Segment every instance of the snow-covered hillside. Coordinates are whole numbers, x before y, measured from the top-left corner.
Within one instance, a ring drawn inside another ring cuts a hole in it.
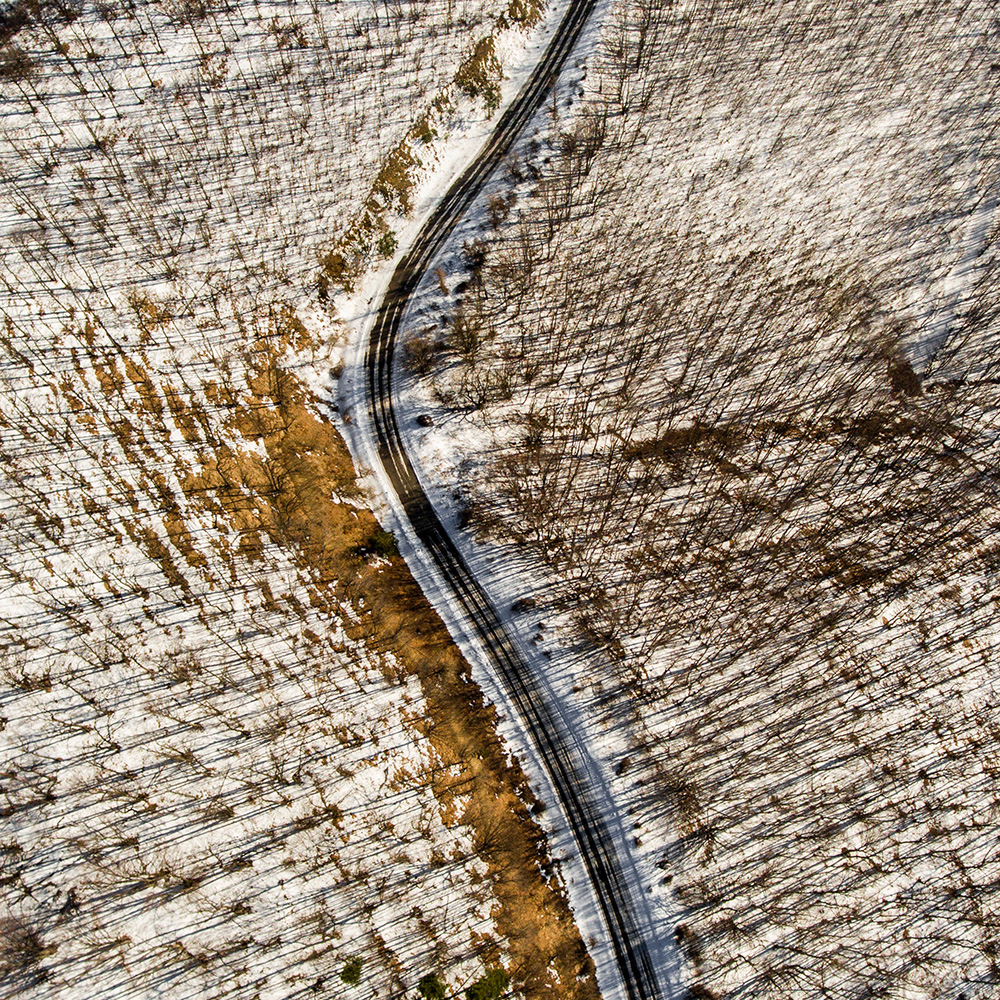
[[[557,679],[590,713],[622,803],[634,815],[637,851],[660,872],[654,892],[682,917],[673,929],[700,997],[992,997],[1000,980],[998,866],[1000,718],[997,713],[998,426],[1000,25],[991,3],[673,3],[639,0],[612,9],[580,103],[554,103],[548,126],[491,191],[481,243],[443,262],[411,318],[409,414],[430,413],[434,426],[410,431],[439,497],[463,492],[466,522],[497,551],[496,592],[512,600],[531,560],[538,584],[528,622]]]
[[[403,143],[418,142],[429,170],[459,101],[455,77],[501,14],[528,13],[525,4],[476,0],[390,3],[40,3],[8,4],[0,24],[0,342],[0,995],[32,998],[378,996],[459,991],[501,965],[526,996],[594,997],[593,969],[547,861],[522,774],[507,757],[467,669],[370,512],[326,403],[342,328],[318,295],[321,258],[366,211],[388,232],[402,206],[384,192],[385,164]]]

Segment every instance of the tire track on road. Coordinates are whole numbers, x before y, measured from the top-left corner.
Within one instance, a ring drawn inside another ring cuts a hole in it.
[[[600,803],[610,801],[609,789],[599,787],[593,776],[600,773],[545,693],[496,610],[440,522],[418,480],[402,440],[392,401],[392,372],[397,337],[408,302],[431,263],[479,191],[547,97],[596,4],[596,0],[572,0],[562,22],[527,83],[501,117],[482,151],[448,190],[393,273],[372,328],[366,354],[369,412],[381,462],[419,541],[425,546],[473,625],[544,764],[578,846],[604,923],[628,1000],[667,1000],[672,994],[661,989],[646,938],[651,923],[639,918],[634,894],[643,889],[624,874],[635,869],[621,861],[616,840],[625,844],[624,830],[613,830]]]

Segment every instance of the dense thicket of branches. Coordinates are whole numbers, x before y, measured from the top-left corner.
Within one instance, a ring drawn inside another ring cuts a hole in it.
[[[989,4],[638,2],[620,5],[604,35],[600,69],[572,118],[553,121],[559,147],[531,187],[519,165],[491,203],[495,225],[450,326],[454,363],[437,377],[438,394],[474,411],[493,432],[494,449],[465,486],[478,529],[532,547],[562,581],[553,598],[596,651],[592,665],[604,690],[613,680],[636,739],[627,782],[648,836],[670,838],[660,860],[685,915],[678,937],[702,986],[721,997],[987,995],[973,985],[999,982],[997,867],[987,848],[1000,820],[1000,735],[992,667],[998,648],[1000,324],[999,21]]]

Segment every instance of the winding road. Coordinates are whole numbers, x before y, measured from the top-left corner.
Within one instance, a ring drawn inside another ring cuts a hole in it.
[[[381,463],[419,542],[424,545],[453,591],[453,598],[470,619],[496,672],[532,738],[558,796],[592,884],[625,993],[629,1000],[667,1000],[673,993],[660,985],[647,942],[651,926],[635,896],[642,891],[629,860],[622,857],[626,838],[616,819],[608,820],[609,790],[602,785],[598,770],[551,701],[489,599],[438,518],[420,484],[404,445],[393,406],[392,377],[396,339],[409,300],[434,258],[482,186],[512,146],[529,119],[543,104],[595,5],[596,0],[571,0],[562,22],[527,83],[501,117],[488,143],[445,194],[394,272],[372,328],[366,356],[370,417]]]

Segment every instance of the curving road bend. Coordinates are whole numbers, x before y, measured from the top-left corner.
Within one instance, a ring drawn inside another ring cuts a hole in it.
[[[523,724],[530,733],[559,798],[593,887],[625,993],[629,1000],[664,1000],[673,994],[660,986],[647,941],[651,926],[634,894],[641,892],[628,859],[623,863],[618,847],[626,842],[622,829],[613,829],[607,818],[608,789],[601,787],[598,771],[544,691],[491,602],[442,525],[420,485],[402,439],[393,406],[392,377],[396,339],[409,299],[433,260],[471,202],[534,113],[541,107],[598,0],[571,0],[565,17],[527,83],[500,119],[479,155],[450,187],[395,270],[373,324],[366,355],[371,426],[386,477],[396,493],[417,538],[426,547],[478,635]]]

